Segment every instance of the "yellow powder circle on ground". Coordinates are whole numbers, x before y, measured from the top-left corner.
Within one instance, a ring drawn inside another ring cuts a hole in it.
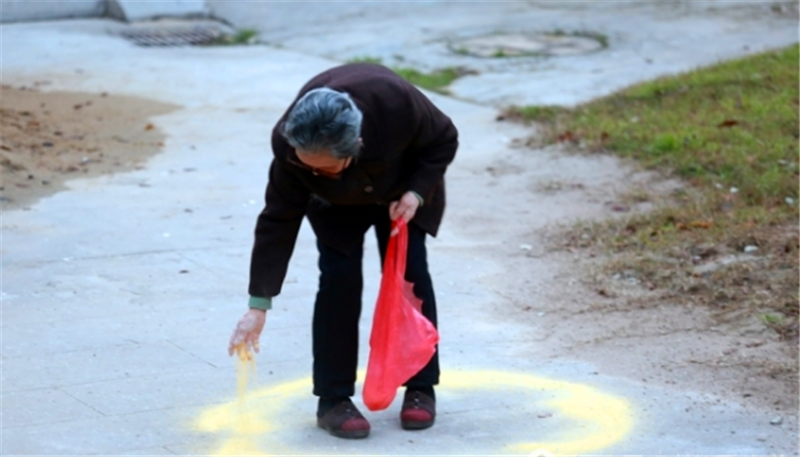
[[[486,370],[465,370],[442,373],[441,382],[445,389],[460,390],[500,390],[512,388],[552,393],[554,399],[543,402],[544,406],[571,420],[575,425],[547,441],[523,442],[510,445],[503,451],[510,452],[526,452],[532,455],[586,454],[593,453],[617,443],[630,433],[633,426],[633,410],[625,399],[609,394],[591,386],[527,374]],[[278,426],[274,420],[288,404],[284,399],[306,395],[312,383],[308,377],[245,393],[248,373],[254,370],[253,364],[240,360],[237,374],[239,382],[239,397],[236,401],[213,407],[202,412],[194,424],[196,431],[220,434],[220,444],[209,454],[218,455],[266,455],[266,451],[260,447],[259,438],[262,434],[278,431]],[[292,454],[298,451],[270,444],[270,452],[278,454]],[[360,379],[364,378],[363,369],[359,374]]]

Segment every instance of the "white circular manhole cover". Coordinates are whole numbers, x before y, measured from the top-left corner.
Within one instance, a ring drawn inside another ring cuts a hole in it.
[[[473,38],[451,44],[451,48],[454,52],[482,57],[508,57],[534,55],[557,56],[562,56],[583,54],[595,51],[604,46],[599,40],[589,36],[558,34],[503,34]]]

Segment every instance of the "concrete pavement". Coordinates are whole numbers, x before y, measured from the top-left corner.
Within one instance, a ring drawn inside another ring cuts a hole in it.
[[[142,49],[107,34],[118,25],[101,19],[2,26],[3,83],[24,84],[35,78],[52,80],[48,90],[103,91],[151,98],[183,107],[152,120],[168,134],[163,153],[150,160],[144,170],[69,183],[70,188],[27,209],[2,214],[2,434],[0,454],[143,455],[238,453],[377,455],[399,454],[474,455],[507,454],[791,454],[796,453],[796,417],[772,427],[768,412],[747,410],[730,398],[647,386],[639,380],[598,372],[592,361],[539,359],[535,355],[536,329],[495,318],[504,301],[479,282],[501,268],[483,253],[505,243],[478,230],[480,219],[501,211],[510,184],[492,182],[482,171],[488,166],[512,161],[524,169],[585,179],[623,180],[628,171],[612,158],[561,157],[548,151],[520,158],[508,145],[526,132],[520,127],[494,121],[495,107],[436,95],[431,96],[459,125],[463,146],[448,176],[450,205],[440,239],[430,241],[431,264],[440,304],[444,382],[438,391],[440,416],[434,429],[417,433],[402,432],[397,422],[398,402],[387,411],[368,414],[374,429],[368,441],[350,442],[335,439],[314,427],[315,400],[310,396],[310,319],[317,274],[313,234],[304,224],[284,290],[269,315],[248,407],[237,410],[234,362],[224,353],[231,329],[244,308],[251,234],[265,184],[271,126],[306,79],[336,63],[340,56],[314,51],[313,46],[334,46],[349,29],[350,54],[372,54],[362,41],[375,35],[375,17],[386,17],[388,5],[339,4],[362,12],[306,34],[291,32],[308,26],[301,5],[255,4],[253,8],[284,8],[283,25],[296,38],[279,47]],[[687,26],[660,72],[675,71],[735,54],[743,41],[753,50],[797,40],[784,20],[748,21],[746,30],[724,28],[724,51],[695,56],[687,33],[698,27],[693,16],[685,15]],[[576,102],[654,73],[634,70],[622,79],[563,75],[558,89],[534,90],[545,101]],[[509,96],[500,71],[491,78],[455,85],[458,97],[495,104]],[[368,237],[361,360],[364,365],[379,266],[374,240]],[[529,210],[540,225],[597,213],[596,201],[565,205],[551,200]],[[485,6],[471,12],[432,2],[413,17],[432,28],[442,23],[441,7],[471,24],[497,19]],[[519,21],[524,3],[501,7]],[[540,13],[569,23],[563,13],[545,7]],[[259,16],[237,5],[256,24]],[[319,40],[322,30],[339,40]],[[549,271],[531,273],[546,278]]]
[[[313,2],[304,4],[257,2],[243,6],[240,2],[208,1],[214,14],[238,26],[259,29],[261,39],[274,46],[340,61],[367,56],[380,58],[386,64],[432,70],[449,66],[465,67],[478,73],[458,79],[450,88],[456,98],[497,106],[536,104],[573,105],[620,89],[637,82],[792,43],[797,41],[797,4],[786,2],[671,1],[535,2],[372,2],[360,1],[338,2],[322,8]],[[458,52],[462,42],[471,38],[532,33],[593,35],[605,38],[609,47],[599,52],[556,58],[527,57],[519,58],[477,58]]]

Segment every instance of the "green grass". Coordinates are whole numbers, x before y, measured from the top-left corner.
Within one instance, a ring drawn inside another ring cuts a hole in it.
[[[651,288],[674,294],[670,299],[706,303],[721,312],[757,317],[788,339],[797,337],[798,295],[798,200],[799,94],[798,86],[800,58],[797,45],[633,86],[612,95],[571,109],[554,106],[527,106],[507,110],[508,117],[539,123],[546,143],[561,141],[581,145],[592,152],[602,151],[634,159],[646,167],[679,177],[688,185],[673,195],[652,197],[658,209],[645,214],[571,228],[566,236],[568,245],[602,247],[612,253],[614,260],[606,267],[610,270],[636,269]],[[756,246],[755,263],[734,264],[698,275],[694,267],[728,256],[742,255],[745,246]],[[793,316],[783,320],[766,316]],[[637,194],[637,201],[648,198]]]
[[[365,63],[378,64],[378,65],[382,64],[382,59],[377,57],[369,56],[360,56],[348,60],[347,63]]]
[[[569,112],[565,108],[553,105],[531,105],[512,109],[514,116],[529,121],[548,124],[553,123],[563,114]]]
[[[236,31],[233,35],[223,35],[216,39],[212,44],[215,45],[239,45],[250,44],[258,37],[258,31],[254,29],[241,29]]]
[[[458,69],[451,67],[441,69],[428,73],[421,72],[413,68],[393,67],[392,70],[411,83],[417,86],[440,93],[447,93],[446,89],[451,83],[463,74]]]
[[[568,132],[595,148],[602,147],[624,156],[636,158],[647,166],[667,169],[697,184],[710,185],[718,184],[726,188],[737,187],[740,198],[752,205],[784,206],[787,197],[797,200],[798,188],[798,47],[794,46],[778,52],[772,52],[638,85],[603,99],[570,110],[557,107],[531,106],[515,109],[514,113],[526,119],[548,123],[556,135]]]
[[[447,88],[452,82],[465,74],[463,70],[452,67],[448,67],[435,70],[431,72],[422,72],[414,68],[393,66],[395,67],[389,67],[396,73],[412,84],[439,93],[447,94]],[[366,56],[361,56],[348,60],[348,63],[363,63],[382,64],[382,59],[376,57]]]

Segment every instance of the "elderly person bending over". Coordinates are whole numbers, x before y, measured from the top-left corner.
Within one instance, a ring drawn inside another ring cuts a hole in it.
[[[423,301],[422,315],[437,325],[435,297],[427,264],[426,235],[436,236],[445,208],[444,175],[458,148],[457,131],[450,119],[417,89],[385,67],[368,64],[348,64],[328,70],[309,81],[272,131],[273,158],[266,190],[266,205],[257,220],[250,272],[249,311],[241,318],[231,339],[229,353],[242,344],[255,351],[273,297],[279,295],[303,216],[307,217],[317,237],[320,276],[313,317],[313,394],[319,397],[316,423],[331,434],[343,438],[362,438],[368,436],[371,427],[349,398],[354,395],[358,360],[358,324],[362,303],[362,261],[364,233],[374,225],[382,259],[385,255],[392,221],[401,218],[409,223],[408,261],[406,279],[414,284],[414,294]],[[405,430],[430,428],[436,419],[434,387],[439,381],[438,350],[428,364],[407,382],[400,420]]]

